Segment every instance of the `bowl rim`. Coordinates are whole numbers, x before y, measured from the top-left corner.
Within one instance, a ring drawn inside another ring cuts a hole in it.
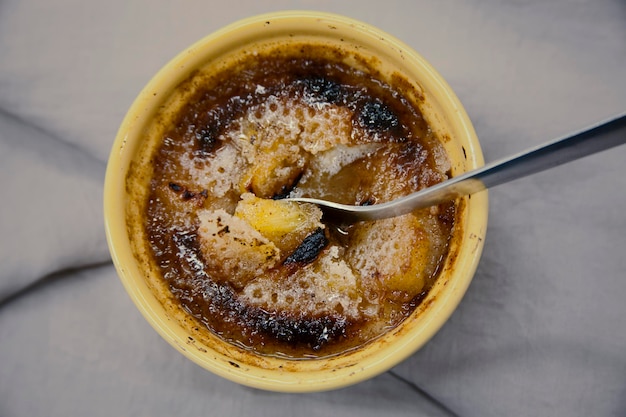
[[[268,27],[301,25],[303,21],[320,28],[351,30],[356,38],[378,44],[383,43],[394,54],[400,53],[412,65],[419,66],[428,80],[428,91],[434,91],[446,105],[467,142],[468,168],[475,168],[483,164],[482,152],[472,124],[460,101],[440,74],[420,55],[407,45],[393,36],[369,24],[339,14],[304,10],[290,10],[279,12],[261,14],[236,21],[204,37],[181,52],[159,70],[141,91],[130,107],[121,124],[112,147],[105,176],[104,197],[105,230],[109,251],[121,282],[137,308],[154,329],[179,352],[200,366],[229,380],[253,387],[272,391],[295,392],[319,391],[339,388],[368,379],[393,367],[415,352],[441,328],[461,301],[472,279],[481,256],[487,224],[488,197],[486,191],[477,194],[467,201],[469,237],[474,240],[471,254],[466,250],[458,256],[456,267],[463,272],[441,292],[438,303],[431,303],[416,327],[408,334],[398,338],[379,355],[370,354],[364,357],[355,357],[351,368],[337,361],[341,369],[316,369],[311,365],[306,372],[292,373],[279,369],[280,360],[269,359],[269,363],[277,369],[257,369],[250,366],[242,366],[205,346],[200,349],[190,348],[187,342],[188,335],[176,328],[176,324],[166,316],[146,287],[140,284],[144,278],[135,258],[127,235],[126,216],[125,178],[139,141],[133,139],[144,124],[155,115],[164,91],[170,91],[187,77],[190,71],[206,59],[206,51],[216,46],[224,47],[224,39],[236,32],[240,34]],[[306,362],[337,360],[333,357]]]

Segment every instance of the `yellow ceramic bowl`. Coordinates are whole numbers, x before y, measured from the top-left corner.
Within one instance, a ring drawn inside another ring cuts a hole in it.
[[[141,229],[127,221],[137,208],[128,202],[127,185],[146,179],[130,178],[128,174],[131,167],[146,163],[152,144],[146,143],[145,137],[154,117],[179,84],[195,70],[210,62],[218,62],[226,54],[259,42],[305,39],[337,44],[376,58],[384,73],[399,72],[411,82],[413,91],[422,96],[421,109],[428,122],[442,140],[452,162],[453,176],[483,164],[481,150],[473,128],[462,106],[447,83],[421,56],[397,39],[369,25],[341,16],[316,12],[291,11],[257,16],[237,22],[199,41],[173,59],[145,87],[130,108],[120,128],[111,152],[105,180],[104,205],[107,238],[111,254],[121,280],[131,298],[143,315],[161,336],[184,355],[202,367],[235,382],[267,390],[297,392],[328,390],[354,384],[386,371],[412,354],[431,338],[446,321],[460,302],[473,276],[481,255],[487,222],[487,193],[483,192],[459,201],[461,214],[457,220],[455,237],[452,241],[448,257],[437,281],[425,299],[412,315],[395,329],[355,351],[333,357],[313,360],[291,360],[257,355],[229,344],[197,326],[190,317],[167,296],[167,289],[160,282],[156,269],[137,241],[141,239]]]

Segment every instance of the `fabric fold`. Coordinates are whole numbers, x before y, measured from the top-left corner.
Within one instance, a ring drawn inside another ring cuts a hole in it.
[[[24,122],[6,112],[0,111],[0,189],[4,195],[0,213],[0,234],[2,241],[0,256],[0,301],[27,287],[43,277],[60,270],[105,262],[109,259],[103,228],[102,195],[105,164],[77,147],[49,135],[41,129]]]

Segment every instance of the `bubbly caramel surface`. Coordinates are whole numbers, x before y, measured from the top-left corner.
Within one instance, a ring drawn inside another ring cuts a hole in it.
[[[181,89],[193,84],[194,90],[165,133],[151,160],[153,170],[145,209],[145,229],[151,253],[171,293],[186,310],[211,331],[236,345],[264,354],[301,358],[329,356],[364,344],[397,325],[413,311],[433,283],[444,260],[454,225],[455,207],[452,203],[381,221],[342,225],[327,221],[317,207],[280,201],[286,196],[318,197],[349,204],[373,204],[387,201],[447,179],[451,168],[444,150],[413,103],[400,90],[380,80],[375,71],[354,68],[340,51],[322,46],[303,44],[251,53],[231,67],[210,75],[198,73]]]

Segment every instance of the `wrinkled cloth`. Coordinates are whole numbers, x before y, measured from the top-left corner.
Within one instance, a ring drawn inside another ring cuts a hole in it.
[[[621,0],[571,0],[372,1],[206,1],[112,0],[107,2],[15,0],[0,0],[0,243],[0,416],[220,415],[451,416],[626,416],[626,218],[626,147],[618,148],[490,190],[489,226],[481,263],[467,294],[452,317],[428,344],[394,369],[361,384],[331,392],[292,395],[264,392],[240,386],[207,372],[181,356],[155,333],[125,294],[108,254],[103,225],[102,192],[106,162],[117,128],[135,96],[159,68],[189,44],[239,18],[283,9],[315,9],[343,14],[376,25],[410,45],[433,64],[454,89],[473,121],[488,162],[626,111],[626,4]]]

